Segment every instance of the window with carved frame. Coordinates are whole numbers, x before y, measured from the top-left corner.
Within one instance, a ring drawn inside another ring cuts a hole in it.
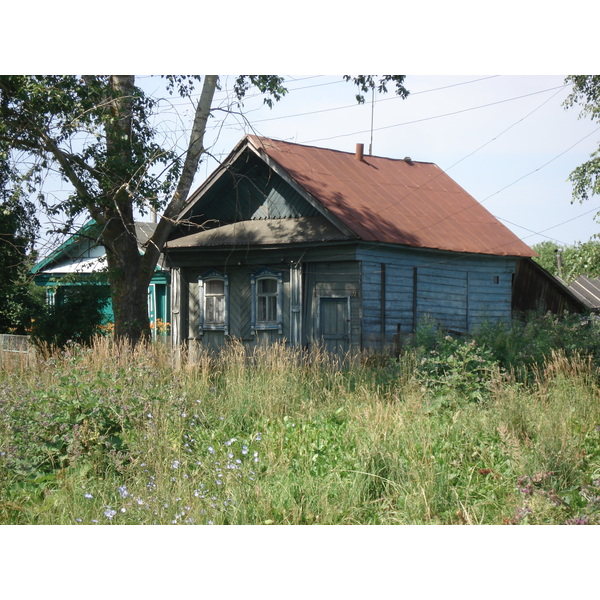
[[[229,308],[229,293],[228,276],[215,270],[212,270],[202,275],[198,280],[199,300],[199,330],[200,336],[206,330],[221,330],[228,334]]]

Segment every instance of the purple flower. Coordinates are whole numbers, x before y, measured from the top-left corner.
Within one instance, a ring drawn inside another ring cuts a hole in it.
[[[104,512],[104,514],[107,518],[111,520],[117,513],[116,511],[111,509],[108,506],[107,508]]]
[[[84,497],[87,499],[92,499],[93,497],[94,496],[90,493],[86,493],[85,495],[84,493]]]

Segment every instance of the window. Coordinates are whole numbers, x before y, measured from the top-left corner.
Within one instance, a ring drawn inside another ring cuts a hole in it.
[[[256,273],[251,276],[252,298],[252,321],[251,328],[253,334],[258,330],[269,330],[276,329],[279,333],[283,333],[283,320],[282,316],[283,312],[282,308],[283,302],[283,277],[282,273],[265,267],[261,269]]]
[[[221,330],[228,334],[228,305],[229,295],[228,276],[214,270],[206,273],[198,279],[199,297],[199,332],[201,336],[205,330]]]
[[[204,322],[207,324],[224,324],[225,320],[225,283],[223,279],[212,279],[205,282],[204,299]]]
[[[277,279],[273,278],[264,278],[257,281],[257,321],[264,322],[277,322],[277,302],[278,296]]]

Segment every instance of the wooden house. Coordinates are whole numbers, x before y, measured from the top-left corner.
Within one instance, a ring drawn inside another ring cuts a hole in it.
[[[59,306],[66,300],[69,288],[74,283],[66,275],[79,275],[77,284],[85,283],[87,279],[93,282],[93,275],[100,273],[107,268],[105,247],[99,242],[100,228],[93,220],[84,225],[47,257],[36,264],[32,270],[35,283],[46,288],[47,303]],[[163,333],[164,327],[157,327],[157,322],[168,323],[170,316],[170,274],[164,267],[161,263],[155,271],[148,289],[148,308],[151,327],[154,336],[159,329]],[[136,234],[142,251],[143,243],[149,239],[156,225],[152,223],[136,222]],[[109,300],[104,309],[104,322],[108,324],[114,322],[114,317],[108,283],[102,284],[94,283],[101,286]]]
[[[308,347],[316,343],[336,352],[370,348],[383,349],[392,346],[400,335],[412,333],[421,319],[428,317],[445,330],[467,333],[488,321],[510,322],[513,307],[513,281],[519,261],[528,261],[536,254],[435,164],[364,155],[361,144],[353,154],[247,135],[190,199],[179,217],[186,223],[176,229],[165,249],[172,276],[172,332],[174,344],[197,343],[216,348],[232,337],[251,345],[285,340],[290,345]]]

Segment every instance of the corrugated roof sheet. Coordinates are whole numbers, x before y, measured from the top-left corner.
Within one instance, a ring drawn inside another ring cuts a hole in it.
[[[536,255],[533,251],[435,164],[365,155],[360,162],[353,153],[301,145],[248,135],[246,139],[257,151],[276,163],[298,184],[330,213],[363,240],[461,252],[530,257]]]
[[[600,278],[596,279],[591,279],[586,276],[581,275],[569,285],[569,288],[573,294],[577,296],[588,308],[595,309],[600,309]]]

